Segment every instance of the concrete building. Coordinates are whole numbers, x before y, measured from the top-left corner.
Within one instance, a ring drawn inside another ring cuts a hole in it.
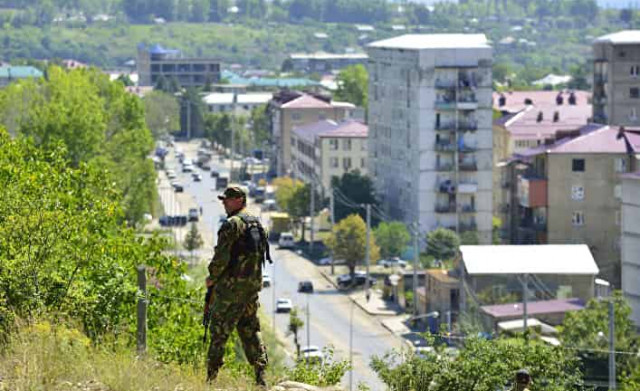
[[[229,92],[225,93],[211,93],[204,96],[203,101],[207,107],[208,111],[212,113],[229,113],[237,115],[250,115],[251,111],[255,108],[268,104],[273,97],[273,93],[240,93]]]
[[[596,39],[593,43],[594,71],[593,88],[593,117],[595,122],[607,124],[630,126],[640,126],[640,30],[626,30],[602,36]]]
[[[515,244],[540,243],[558,244],[583,243],[589,246],[601,271],[601,277],[620,288],[620,233],[621,183],[620,174],[636,170],[638,165],[635,155],[640,152],[640,131],[626,130],[605,125],[590,124],[578,131],[560,136],[557,141],[515,154],[510,165],[510,177],[516,178],[513,185],[509,221],[510,243]]]
[[[557,133],[574,131],[583,127],[591,120],[592,108],[590,101],[592,93],[584,91],[514,91],[516,92],[493,93],[493,108],[501,113],[501,117],[493,120],[493,204],[494,216],[498,216],[503,223],[501,234],[502,239],[508,239],[507,227],[506,223],[510,212],[511,187],[513,180],[509,176],[509,170],[501,162],[507,161],[512,155],[546,143],[550,139],[555,139]]]
[[[353,53],[337,54],[321,52],[315,53],[296,53],[290,54],[283,64],[283,71],[292,71],[304,73],[314,73],[325,74],[340,70],[349,66],[360,64],[365,65],[368,59],[367,53]]]
[[[209,83],[218,83],[220,80],[220,62],[214,59],[198,58],[188,58],[183,56],[181,51],[172,49],[166,49],[157,44],[150,47],[140,44],[138,47],[138,53],[136,62],[137,72],[139,76],[139,85],[144,86],[155,86],[162,76],[168,84],[174,78],[181,87],[201,87]]]
[[[294,169],[291,156],[292,144],[292,131],[294,127],[326,120],[340,121],[351,118],[355,108],[353,104],[342,102],[333,101],[328,97],[317,94],[311,94],[288,90],[282,90],[274,95],[268,106],[271,122],[272,145],[273,149],[271,162],[272,168],[278,176],[291,175]]]
[[[640,286],[638,283],[640,280],[640,172],[626,174],[622,176],[622,208],[621,212],[622,222],[622,237],[621,241],[622,259],[622,289],[624,294],[632,309],[632,318],[636,326],[640,329]]]
[[[331,120],[324,120],[294,128],[292,135],[292,157],[294,177],[302,180],[306,183],[316,183],[318,190],[330,197],[331,181],[333,176],[339,177],[348,171],[359,170],[361,174],[367,174],[367,169],[368,127],[363,123],[353,120],[346,120],[339,122]]]
[[[455,271],[442,269],[426,269],[426,277],[425,286],[420,288],[418,292],[418,299],[421,305],[420,306],[424,313],[429,313],[435,311],[439,313],[441,322],[448,322],[447,313],[450,313],[451,319],[455,324],[457,317],[458,319],[460,299],[459,295],[460,289],[459,280],[456,275]]]
[[[427,232],[437,227],[447,227],[459,232],[476,230],[481,243],[490,243],[492,224],[492,103],[491,80],[492,50],[483,34],[436,34],[432,35],[405,35],[368,44],[369,64],[369,172],[375,184],[377,193],[387,214],[408,224],[418,221],[422,232]]]
[[[0,87],[6,86],[15,80],[31,78],[35,78],[35,79],[43,77],[43,73],[39,70],[31,66],[18,66],[4,65],[0,67]]]

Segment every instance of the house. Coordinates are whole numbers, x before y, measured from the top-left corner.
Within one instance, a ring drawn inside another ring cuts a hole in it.
[[[584,310],[585,303],[582,299],[574,298],[568,299],[546,300],[527,302],[527,315],[535,318],[540,322],[553,326],[561,325],[567,312]],[[521,323],[524,315],[524,305],[521,301],[517,303],[512,303],[493,305],[489,305],[480,307],[480,311],[483,317],[483,322],[486,326],[498,331],[500,323],[504,326],[506,321],[520,320]]]
[[[143,44],[139,44],[136,64],[139,77],[139,85],[144,86],[155,86],[162,78],[168,83],[175,79],[179,85],[183,87],[202,87],[208,84],[217,83],[221,80],[220,75],[220,61],[206,58],[185,57],[180,50],[165,48],[158,44],[148,47]]]

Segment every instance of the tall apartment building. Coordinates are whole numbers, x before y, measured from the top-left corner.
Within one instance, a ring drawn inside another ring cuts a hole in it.
[[[593,93],[593,120],[598,123],[631,126],[640,126],[640,30],[628,30],[610,34],[597,38],[593,44],[594,66]]]
[[[168,83],[174,77],[181,87],[201,87],[208,83],[218,83],[220,80],[220,62],[212,59],[198,58],[188,58],[183,56],[181,51],[172,49],[166,49],[157,44],[150,47],[140,44],[138,47],[138,52],[136,64],[139,77],[139,85],[144,86],[155,86],[160,78],[164,77]]]
[[[427,232],[437,227],[447,227],[459,232],[470,230],[477,231],[480,243],[490,243],[492,226],[492,94],[491,81],[492,49],[483,34],[436,34],[432,35],[405,35],[372,43],[368,46],[369,62],[369,173],[373,178],[377,193],[386,212],[394,218],[410,223],[419,222],[421,232]]]
[[[331,182],[333,176],[339,177],[348,172],[358,170],[362,175],[367,175],[368,126],[360,122],[351,119],[338,122],[331,120],[325,120],[294,128],[292,136],[292,156],[294,176],[308,183],[315,183],[319,191],[324,192],[325,196],[330,196]]]
[[[294,127],[325,120],[341,121],[352,117],[355,107],[352,103],[332,101],[329,97],[316,94],[311,94],[288,90],[282,90],[274,95],[268,106],[268,111],[270,115],[273,152],[272,150],[271,168],[278,176],[291,175],[293,171],[291,155],[292,143],[292,131]]]
[[[622,289],[624,294],[632,309],[632,318],[636,326],[640,329],[640,286],[638,283],[640,280],[640,172],[626,174],[622,176],[622,208],[621,212],[622,218]]]
[[[517,179],[511,202],[512,207],[511,222],[511,244],[588,244],[600,269],[601,276],[620,288],[620,272],[621,174],[638,169],[635,154],[640,153],[640,132],[604,125],[590,124],[571,134],[558,135],[557,141],[513,155],[512,176]]]

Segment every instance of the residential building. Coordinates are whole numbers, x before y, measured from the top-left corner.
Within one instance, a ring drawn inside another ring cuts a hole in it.
[[[447,322],[447,313],[449,313],[453,323],[458,317],[460,300],[459,293],[460,285],[457,273],[453,270],[437,269],[426,269],[426,283],[424,287],[419,288],[418,295],[418,299],[421,303],[421,307],[425,313],[436,311],[439,313],[441,322]]]
[[[491,78],[492,50],[483,34],[435,34],[431,35],[405,35],[368,44],[369,64],[369,172],[372,177],[383,208],[392,218],[411,223],[418,222],[421,232],[427,232],[437,227],[448,227],[458,232],[477,231],[480,243],[490,243],[492,226],[492,106]]]
[[[640,30],[626,30],[602,36],[593,41],[593,67],[594,71],[593,88],[593,117],[595,122],[606,124],[630,126],[640,126]]]
[[[513,181],[509,176],[509,170],[502,164],[509,159],[512,155],[543,144],[550,139],[555,139],[557,133],[562,132],[574,131],[583,127],[590,121],[592,113],[591,98],[591,93],[584,91],[512,91],[493,94],[493,108],[501,113],[501,117],[493,120],[493,207],[494,213],[504,224],[511,212],[509,203]],[[507,238],[506,227],[503,223],[502,238]]]
[[[43,73],[39,70],[31,66],[18,66],[4,65],[0,67],[0,87],[6,86],[15,80],[31,78],[39,78],[43,77]]]
[[[291,155],[292,145],[292,131],[294,127],[329,119],[337,122],[351,117],[356,107],[351,103],[332,101],[330,97],[317,94],[312,94],[288,90],[282,90],[274,95],[268,106],[268,110],[270,114],[273,154],[274,159],[271,159],[272,169],[280,176],[293,174],[293,168]]]
[[[619,288],[621,267],[620,261],[621,181],[620,174],[637,170],[638,164],[635,155],[640,152],[640,131],[595,124],[590,124],[575,132],[557,136],[556,141],[514,155],[509,166],[510,178],[516,178],[512,187],[511,207],[508,221],[509,241],[514,244],[539,243],[559,244],[582,243],[589,245],[604,278]]]
[[[316,183],[317,189],[330,197],[331,182],[332,176],[341,177],[344,173],[359,169],[361,174],[367,174],[368,141],[367,137],[368,129],[367,125],[354,120],[347,119],[340,122],[332,120],[324,120],[294,128],[292,134],[291,149],[293,171],[294,177],[302,180],[307,183]]]
[[[249,115],[253,109],[265,105],[269,103],[273,96],[273,93],[241,93],[228,92],[224,93],[211,93],[203,96],[203,101],[207,107],[208,111],[212,113],[231,113],[237,115]]]
[[[326,74],[338,71],[349,66],[360,64],[365,65],[368,58],[367,54],[363,53],[353,53],[337,54],[320,52],[314,53],[296,53],[290,54],[288,58],[284,62],[282,67],[284,71],[291,71],[305,73],[313,73]]]
[[[166,49],[157,44],[150,47],[140,44],[138,47],[138,54],[136,64],[139,77],[139,85],[144,86],[155,86],[162,77],[168,84],[174,78],[181,87],[201,87],[207,84],[218,83],[220,80],[220,61],[212,59],[184,57],[181,51],[173,49]]]
[[[621,211],[622,225],[622,237],[621,241],[622,259],[622,289],[625,296],[632,309],[632,318],[636,326],[640,329],[640,286],[638,283],[640,280],[640,172],[636,172],[622,175],[622,207]]]
[[[579,311],[585,309],[585,301],[578,298],[564,299],[540,300],[532,301],[527,303],[527,318],[535,322],[532,323],[539,325],[540,321],[551,326],[555,326],[562,325],[566,313],[574,311]],[[483,316],[483,322],[485,326],[498,332],[498,324],[506,321],[523,319],[523,310],[524,306],[522,302],[511,303],[481,306],[480,311]],[[535,317],[535,319],[528,318]]]

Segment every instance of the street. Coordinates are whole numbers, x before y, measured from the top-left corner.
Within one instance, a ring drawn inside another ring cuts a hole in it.
[[[320,273],[316,266],[311,262],[289,250],[278,250],[276,246],[272,246],[273,265],[267,265],[266,271],[272,278],[272,286],[263,290],[260,298],[262,307],[275,323],[279,335],[287,339],[288,353],[294,353],[293,336],[286,337],[289,321],[289,314],[275,314],[274,307],[276,298],[289,298],[299,310],[299,315],[306,324],[299,334],[300,346],[313,345],[323,348],[332,345],[335,350],[335,359],[349,359],[350,314],[353,310],[353,360],[354,364],[353,381],[354,390],[359,381],[366,382],[374,391],[383,391],[385,386],[368,366],[373,355],[381,355],[393,349],[403,347],[402,341],[382,326],[377,319],[361,310],[349,297],[335,289]],[[193,182],[190,173],[182,173],[178,163],[174,158],[172,152],[167,160],[167,166],[178,174],[178,180],[184,185],[185,193],[182,198],[188,195],[191,199],[192,208],[202,206],[203,212],[201,219],[205,226],[206,244],[214,243],[219,217],[224,214],[223,206],[215,197],[220,191],[214,191],[215,182],[207,171],[202,171],[202,182]],[[313,294],[297,293],[298,282],[303,280],[312,280],[315,290]],[[189,158],[195,157],[196,147],[192,144],[179,144]],[[211,162],[212,169],[221,172],[228,172],[228,168],[224,167],[214,158]],[[349,372],[342,379],[342,385],[348,389],[349,385]],[[307,307],[308,305],[311,328],[307,331]],[[178,207],[180,213],[185,213],[188,206]],[[163,202],[173,197],[164,192]],[[176,208],[174,204],[173,209],[175,214]]]

